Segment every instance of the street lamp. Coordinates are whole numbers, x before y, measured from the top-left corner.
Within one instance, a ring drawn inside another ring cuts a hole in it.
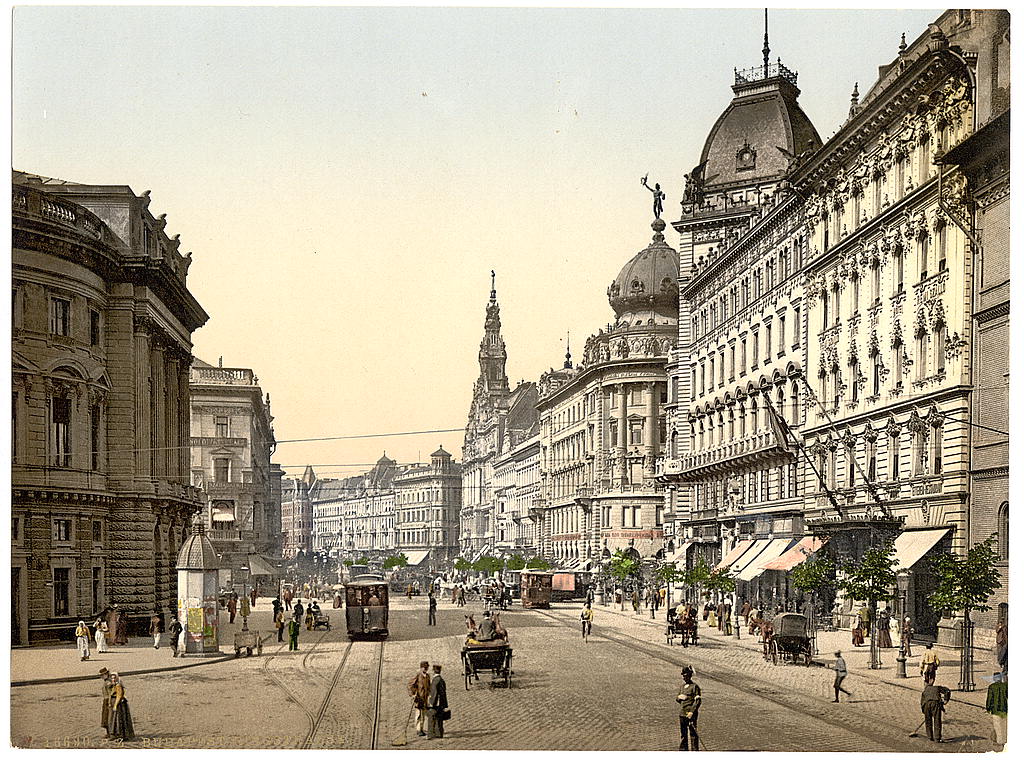
[[[250,605],[247,590],[250,568],[246,565],[239,567],[239,572],[244,573],[243,580],[243,594],[242,601],[240,605],[240,610],[243,620],[242,631],[248,631],[247,622],[248,615],[250,614]]]
[[[897,664],[896,678],[907,678],[906,669],[907,656],[906,655],[906,645],[903,633],[906,614],[907,595],[909,583],[909,574],[904,572],[897,575],[897,584],[899,595],[899,632],[900,644],[896,660]]]

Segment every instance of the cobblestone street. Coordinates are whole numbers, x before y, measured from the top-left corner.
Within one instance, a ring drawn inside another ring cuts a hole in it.
[[[580,642],[575,604],[557,605],[550,611],[522,611],[518,606],[502,615],[515,647],[512,688],[491,687],[485,679],[465,690],[460,657],[464,614],[482,609],[478,602],[461,609],[442,602],[436,627],[426,625],[425,598],[392,600],[391,637],[383,644],[384,666],[380,668],[381,643],[347,641],[342,610],[329,610],[334,628],[329,632],[302,632],[299,653],[290,653],[270,635],[263,657],[239,658],[185,669],[136,675],[124,679],[139,738],[128,747],[296,748],[391,748],[401,737],[410,711],[405,684],[423,658],[443,665],[453,717],[443,741],[417,737],[410,723],[407,749],[603,749],[674,750],[679,745],[675,695],[680,664],[692,663],[705,697],[700,722],[702,740],[709,750],[978,751],[991,749],[984,710],[955,700],[946,719],[948,744],[940,746],[908,735],[921,720],[917,693],[854,673],[848,682],[855,696],[838,706],[830,702],[831,671],[823,666],[770,665],[751,646],[705,635],[696,649],[665,645],[660,622],[599,607],[590,643]],[[12,687],[12,743],[28,747],[108,747],[99,727],[99,680]],[[156,651],[125,655],[112,667],[126,673]],[[266,603],[261,601],[252,621],[258,626],[270,624]],[[16,653],[16,662],[35,656],[25,649]]]

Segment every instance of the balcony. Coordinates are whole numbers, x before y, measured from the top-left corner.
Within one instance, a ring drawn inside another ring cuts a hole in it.
[[[256,385],[255,378],[252,370],[243,368],[225,368],[219,367],[215,368],[193,367],[190,372],[190,381],[202,384],[243,385]]]
[[[781,63],[780,58],[775,64],[761,65],[742,70],[734,70],[734,85],[743,85],[776,78],[782,79],[795,87],[797,84],[798,74]]]

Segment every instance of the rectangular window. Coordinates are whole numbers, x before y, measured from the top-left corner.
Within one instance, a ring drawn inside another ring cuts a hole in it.
[[[90,310],[90,344],[95,347],[100,345],[101,341],[100,318],[100,313],[95,310]]]
[[[53,568],[53,606],[54,616],[68,616],[70,613],[70,602],[69,598],[70,590],[70,575],[71,569],[64,567]]]
[[[735,380],[736,364],[736,350],[735,345],[730,345],[730,354],[729,375],[730,381]]]
[[[91,470],[99,470],[100,466],[100,452],[101,410],[99,405],[95,405],[90,408],[90,446]]]
[[[891,434],[889,438],[889,456],[890,468],[889,481],[895,481],[899,479],[900,475],[900,456],[899,449],[900,447],[898,434]]]
[[[51,298],[50,333],[62,336],[70,336],[71,330],[70,324],[71,316],[71,301],[59,298]]]
[[[230,459],[214,459],[214,480],[217,482],[229,482],[229,473]]]
[[[901,294],[904,290],[904,257],[902,251],[897,251],[894,255],[896,270],[896,294]]]
[[[918,241],[918,258],[920,274],[920,280],[923,281],[928,277],[928,262],[927,237],[921,237]]]
[[[723,348],[719,353],[719,386],[724,386],[725,382],[725,352]]]
[[[102,523],[99,519],[92,521],[92,540],[94,544],[102,544]]]
[[[830,311],[829,306],[829,295],[827,291],[823,291],[821,296],[822,302],[822,331],[828,330],[829,326]]]
[[[56,397],[51,399],[51,420],[53,455],[53,462],[55,466],[66,468],[71,466],[71,435],[70,431],[71,417],[71,402],[69,398],[61,397]]]
[[[11,532],[12,542],[16,543],[20,541],[21,537],[20,528],[21,530],[21,519],[18,517],[12,517],[12,527]]]
[[[102,599],[102,567],[92,567],[92,593],[93,611],[99,611]]]
[[[796,349],[800,347],[801,335],[800,310],[800,306],[793,306],[793,326],[792,330],[793,334],[793,349]]]
[[[938,272],[940,273],[946,270],[947,266],[946,248],[947,246],[947,226],[943,225],[939,228],[937,235],[938,261]]]
[[[72,519],[55,519],[53,525],[54,540],[65,542],[72,540]]]
[[[752,335],[752,369],[756,369],[758,367],[759,357],[759,333],[755,330]]]
[[[228,417],[224,416],[217,416],[215,419],[216,436],[219,437],[225,438],[229,436],[229,426]]]
[[[942,423],[933,425],[931,433],[931,448],[932,474],[938,475],[942,473]]]
[[[786,348],[785,345],[786,323],[785,316],[780,316],[779,319],[778,348],[778,353],[783,354]]]
[[[765,324],[765,343],[766,355],[765,364],[770,363],[771,359],[772,345],[772,327],[771,323]]]
[[[881,268],[877,263],[871,267],[871,301],[872,305],[878,304],[880,297],[880,276]]]

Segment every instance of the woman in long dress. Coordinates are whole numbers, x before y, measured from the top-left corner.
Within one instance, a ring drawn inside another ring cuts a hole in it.
[[[109,627],[101,615],[94,623],[95,638],[97,646],[97,653],[103,653],[107,651],[107,647],[106,636],[109,631]]]
[[[78,650],[82,661],[88,660],[90,655],[89,643],[90,639],[90,632],[84,621],[80,620],[76,629],[76,641]]]
[[[111,673],[110,678],[111,685],[110,692],[110,737],[120,741],[129,741],[135,738],[135,734],[132,719],[125,693],[124,687],[117,673]]]
[[[878,615],[878,644],[879,648],[886,649],[892,648],[892,643],[890,629],[890,615],[888,609],[883,609]]]
[[[111,687],[112,689],[111,675],[107,668],[102,668],[99,672],[103,685],[102,691],[103,697],[101,716],[101,727],[104,729],[106,738],[110,738],[111,714],[110,710],[111,702]]]

